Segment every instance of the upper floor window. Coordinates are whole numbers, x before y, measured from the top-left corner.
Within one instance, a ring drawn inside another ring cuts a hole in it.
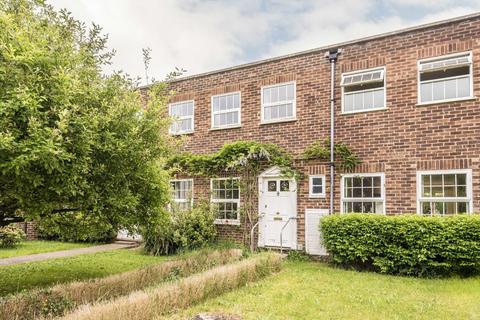
[[[175,134],[173,135],[192,133],[194,130],[194,100],[190,101],[186,101],[175,103],[169,104],[169,114],[173,119],[172,123],[169,130],[170,134]]]
[[[471,212],[472,190],[471,170],[449,170],[447,171],[429,171],[417,172],[417,194],[418,210],[420,214],[429,215],[451,215]]]
[[[239,178],[216,178],[211,180],[211,202],[217,214],[216,223],[236,224],[240,223],[239,211],[240,207],[240,193]]]
[[[236,93],[231,93],[213,96],[212,99],[212,129],[232,127],[240,125],[241,121],[240,92],[234,92]]]
[[[290,83],[285,83],[262,87],[261,96],[262,101],[261,114],[261,122],[264,123],[278,122],[292,120],[296,119],[296,86],[295,82],[288,82]]]
[[[373,173],[371,174],[347,174],[342,177],[342,191],[341,195],[342,209],[342,213],[385,213],[385,201],[384,178],[384,173]]]
[[[369,70],[357,71],[350,73],[342,74],[341,87],[342,85],[342,113],[351,113],[365,111],[382,109],[386,108],[385,79],[385,68],[378,68]]]
[[[176,180],[172,180],[170,181],[172,193],[172,199],[176,207],[182,210],[186,210],[191,209],[193,202],[193,179],[178,179]]]
[[[461,54],[451,55],[438,58],[422,60],[418,62],[419,78],[419,103],[422,104],[436,102],[444,102],[468,98],[472,98],[472,58],[471,53],[463,53]]]

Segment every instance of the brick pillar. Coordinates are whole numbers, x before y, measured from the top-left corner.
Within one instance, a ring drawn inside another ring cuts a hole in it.
[[[27,238],[27,240],[37,240],[38,238],[38,232],[36,227],[37,225],[37,223],[33,221],[27,221],[29,222],[25,222],[25,231]]]

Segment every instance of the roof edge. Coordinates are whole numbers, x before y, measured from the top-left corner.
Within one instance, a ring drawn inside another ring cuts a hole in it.
[[[196,74],[182,77],[169,81],[174,83],[207,76],[224,72],[246,68],[272,62],[313,53],[320,51],[327,50],[332,48],[356,44],[368,41],[375,40],[391,36],[398,35],[410,32],[461,21],[470,19],[480,17],[480,12],[455,17],[414,26],[383,33],[342,42],[301,51],[289,54],[282,55],[274,57],[237,65]],[[145,89],[151,86],[151,84],[146,84],[148,85],[139,86],[138,89]]]

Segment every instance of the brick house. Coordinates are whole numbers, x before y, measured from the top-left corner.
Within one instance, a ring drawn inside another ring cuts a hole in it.
[[[239,140],[253,140],[278,144],[296,157],[295,165],[307,178],[297,181],[282,177],[276,168],[268,168],[259,178],[258,212],[263,214],[258,227],[258,246],[280,247],[280,230],[285,227],[281,246],[294,249],[304,249],[313,254],[324,253],[319,241],[318,222],[320,216],[333,212],[369,212],[391,215],[407,213],[438,214],[475,213],[480,207],[480,106],[477,97],[480,93],[480,27],[480,13],[461,17],[247,64],[178,79],[171,84],[176,93],[169,106],[169,113],[178,120],[171,126],[171,134],[188,136],[185,149],[194,153],[210,153],[219,149],[224,143]],[[189,207],[188,194],[193,195],[193,202],[203,198],[220,204],[218,230],[221,237],[242,241],[237,210],[242,206],[241,195],[236,184],[227,180],[181,176],[172,180],[176,202]],[[332,211],[330,210],[331,174],[329,162],[300,160],[300,156],[308,145],[330,136],[331,70],[334,64],[334,140],[350,147],[363,162],[351,172],[334,171]],[[328,53],[334,53],[337,48],[342,50],[334,62],[325,57]]]

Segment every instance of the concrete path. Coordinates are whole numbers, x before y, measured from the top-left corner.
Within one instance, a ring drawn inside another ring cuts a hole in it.
[[[59,251],[22,256],[0,259],[0,266],[5,266],[28,262],[41,261],[51,259],[59,258],[76,256],[80,255],[112,250],[128,248],[133,248],[139,245],[133,242],[121,241],[117,241],[117,242],[110,244],[99,245],[90,247]]]

